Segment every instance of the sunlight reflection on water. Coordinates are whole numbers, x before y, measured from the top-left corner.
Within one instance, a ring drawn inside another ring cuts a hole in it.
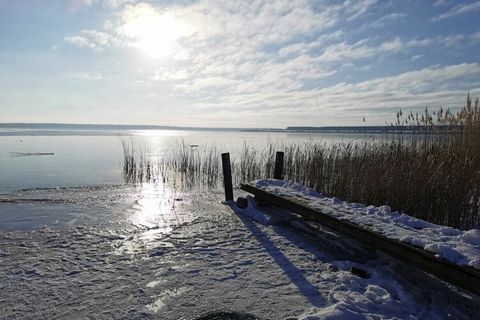
[[[183,130],[184,131],[174,130],[131,130],[130,133],[135,136],[156,137],[175,137],[188,136],[191,134],[187,131]]]
[[[192,211],[185,209],[185,205],[191,203],[191,194],[180,192],[164,184],[145,183],[141,185],[137,189],[135,197],[136,199],[129,211],[129,215],[127,219],[130,225],[136,227],[138,232],[134,232],[132,236],[119,241],[118,246],[115,250],[116,254],[126,254],[135,255],[139,252],[147,250],[150,256],[163,255],[164,252],[173,246],[170,242],[163,240],[167,237],[178,227],[192,222]]]
[[[177,192],[171,188],[163,184],[151,184],[147,183],[142,185],[141,189],[139,191],[139,197],[133,208],[134,212],[130,219],[133,225],[140,227],[145,227],[149,229],[154,228],[160,232],[165,233],[171,232],[172,227],[182,223],[180,216],[177,213],[177,202],[181,200]]]
[[[147,237],[158,233],[167,234],[180,225],[189,222],[190,217],[185,214],[184,205],[190,203],[191,197],[185,193],[160,183],[146,183],[141,185],[129,186],[124,185],[112,186],[57,188],[32,189],[0,196],[0,229],[32,229],[45,227],[54,228],[72,228],[83,225],[109,227],[116,227],[129,229],[133,228],[142,232]]]

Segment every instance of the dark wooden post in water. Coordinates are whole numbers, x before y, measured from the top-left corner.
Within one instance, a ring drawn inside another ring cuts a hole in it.
[[[229,201],[233,200],[233,193],[232,180],[231,169],[230,158],[229,153],[222,153],[222,159],[223,175],[225,194],[225,201]]]
[[[283,177],[283,168],[284,152],[283,152],[277,151],[279,152],[276,152],[275,166],[274,169],[274,179],[282,179]]]

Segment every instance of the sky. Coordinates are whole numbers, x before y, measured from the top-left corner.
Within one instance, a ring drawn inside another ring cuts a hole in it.
[[[480,1],[434,0],[334,0],[330,1],[284,0],[254,1],[203,0],[153,1],[118,0],[0,0],[0,122],[94,123],[99,124],[134,124],[211,127],[264,127],[351,125],[380,125],[393,121],[398,110],[421,112],[427,107],[435,109],[441,106],[455,109],[463,105],[469,92],[473,97],[480,96]]]

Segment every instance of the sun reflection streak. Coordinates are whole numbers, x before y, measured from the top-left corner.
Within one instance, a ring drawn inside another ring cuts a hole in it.
[[[115,251],[118,254],[127,254],[136,255],[139,251],[148,250],[162,250],[158,248],[170,248],[174,245],[168,241],[169,235],[177,228],[187,223],[191,223],[191,212],[185,209],[184,193],[180,193],[176,189],[169,187],[165,184],[157,183],[146,183],[137,186],[136,201],[132,208],[133,209],[128,219],[131,224],[138,229],[129,236],[121,241]]]
[[[150,229],[155,229],[162,233],[170,233],[174,227],[182,223],[182,222],[177,213],[177,202],[181,199],[178,194],[172,189],[163,184],[158,184],[146,183],[141,186],[139,193],[139,199],[134,207],[135,213],[130,217],[133,225]]]
[[[151,137],[176,137],[187,136],[190,134],[181,131],[175,130],[155,129],[151,129],[153,130],[134,130],[130,131],[132,135],[136,136]]]

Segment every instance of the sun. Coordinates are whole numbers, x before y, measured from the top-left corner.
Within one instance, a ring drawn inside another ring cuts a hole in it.
[[[123,31],[126,36],[132,40],[131,45],[141,50],[147,56],[153,58],[161,58],[171,55],[175,50],[178,44],[179,39],[185,36],[189,33],[189,26],[185,21],[178,18],[172,13],[159,13],[152,8],[146,8],[138,11],[133,15],[128,17],[128,21],[123,26]]]

